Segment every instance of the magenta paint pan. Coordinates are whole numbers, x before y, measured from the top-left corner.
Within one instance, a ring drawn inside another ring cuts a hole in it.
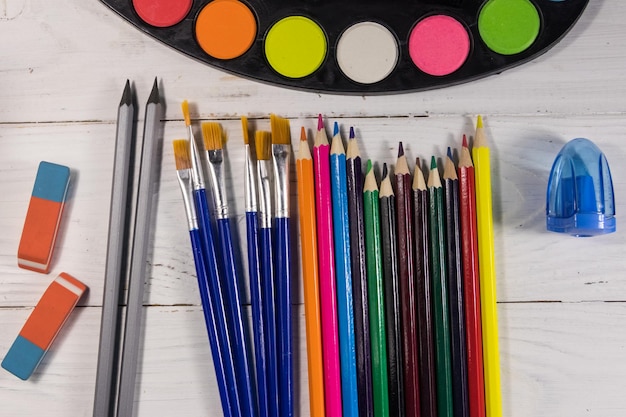
[[[398,0],[394,1],[356,0],[307,2],[290,0],[100,0],[146,34],[197,60],[230,73],[275,85],[317,92],[344,94],[379,94],[425,90],[462,83],[494,74],[529,61],[549,50],[570,30],[584,11],[589,0]]]

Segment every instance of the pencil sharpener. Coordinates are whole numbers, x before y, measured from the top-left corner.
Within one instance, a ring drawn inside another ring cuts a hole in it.
[[[578,138],[570,141],[561,150],[554,161],[548,182],[546,211],[547,217],[547,229],[551,231],[570,234],[579,237],[586,237],[611,233],[616,230],[615,207],[612,179],[608,163],[604,154],[592,141],[584,138]]]

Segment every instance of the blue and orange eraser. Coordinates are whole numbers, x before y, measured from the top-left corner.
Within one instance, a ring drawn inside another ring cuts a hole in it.
[[[23,268],[44,273],[48,273],[61,218],[70,178],[70,169],[65,166],[42,161],[39,165],[18,249],[18,265]]]
[[[86,285],[66,273],[61,273],[49,286],[27,320],[2,362],[1,366],[5,369],[23,380],[28,379],[41,361],[58,333],[82,295],[87,289]]]

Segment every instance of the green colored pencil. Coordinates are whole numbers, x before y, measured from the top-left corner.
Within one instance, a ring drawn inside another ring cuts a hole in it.
[[[433,322],[435,330],[435,359],[437,394],[437,401],[438,417],[453,417],[452,379],[451,364],[451,337],[447,281],[446,272],[446,252],[444,218],[443,190],[435,157],[432,156],[430,172],[428,179],[429,201],[429,210],[431,261],[431,267],[433,291],[432,295],[434,316]]]
[[[388,380],[385,317],[382,258],[382,251],[380,229],[379,194],[378,185],[373,170],[371,160],[368,159],[364,184],[364,206],[366,257],[369,305],[370,309],[370,329],[372,368],[374,412],[374,417],[389,417]]]

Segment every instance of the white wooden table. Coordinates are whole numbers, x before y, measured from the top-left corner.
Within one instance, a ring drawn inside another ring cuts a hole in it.
[[[144,303],[144,329],[135,401],[137,416],[217,416],[220,410],[208,343],[204,326],[180,194],[175,178],[171,140],[185,136],[179,103],[186,98],[192,103],[192,117],[197,128],[201,120],[220,120],[228,134],[229,182],[240,234],[245,232],[242,198],[242,141],[239,117],[247,114],[259,129],[269,129],[269,112],[291,118],[292,136],[297,139],[300,125],[313,130],[317,113],[324,113],[329,124],[337,120],[344,131],[354,125],[365,157],[393,164],[401,139],[410,158],[443,155],[447,146],[459,146],[462,133],[472,134],[476,114],[482,114],[492,143],[498,303],[504,416],[577,416],[614,417],[626,414],[626,267],[624,223],[619,217],[617,234],[584,239],[545,231],[545,190],[552,161],[564,143],[578,136],[592,139],[606,154],[612,169],[618,216],[625,210],[626,182],[626,45],[624,33],[626,3],[619,0],[592,0],[579,23],[555,48],[532,62],[476,82],[433,91],[389,96],[346,97],[293,91],[238,78],[192,60],[140,33],[96,0],[83,1],[6,0],[0,1],[0,352],[2,358],[52,278],[62,270],[76,276],[90,288],[32,378],[25,382],[2,370],[0,374],[0,416],[92,416],[114,147],[116,109],[127,77],[135,83],[141,119],[154,76],[159,78],[166,105],[165,141]],[[16,252],[37,166],[41,159],[70,166],[75,173],[50,276],[18,269]],[[300,335],[296,368],[301,416],[309,415],[301,285],[298,289],[297,328]]]

